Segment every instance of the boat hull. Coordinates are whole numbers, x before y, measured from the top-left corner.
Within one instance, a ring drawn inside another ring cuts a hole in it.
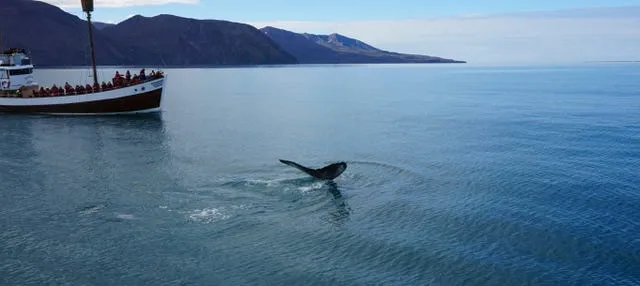
[[[73,115],[91,115],[141,113],[159,111],[161,106],[165,77],[136,85],[97,93],[51,97],[21,98],[0,98],[0,112],[7,113],[25,113],[48,114]]]

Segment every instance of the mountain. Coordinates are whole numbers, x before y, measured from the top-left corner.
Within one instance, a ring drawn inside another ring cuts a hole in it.
[[[97,29],[100,30],[105,29],[103,28],[114,26],[115,24],[99,22],[92,21],[93,26]]]
[[[381,50],[377,49],[358,40],[349,38],[336,33],[329,35],[316,35],[305,33],[303,35],[308,39],[316,43],[331,49],[341,52],[380,52]]]
[[[103,25],[99,22],[93,32],[97,65],[166,65],[179,66],[202,65],[244,65],[267,64],[292,64],[298,62],[294,57],[282,49],[272,40],[257,29],[249,25],[224,21],[190,19],[167,15],[162,15],[150,18],[135,16],[116,25]],[[0,31],[3,48],[14,47],[28,49],[36,66],[85,66],[91,63],[87,26],[87,22],[52,5],[32,0],[1,0],[0,11]]]
[[[86,22],[54,6],[42,2],[27,0],[1,0],[0,11],[0,32],[2,36],[2,44],[3,48],[13,47],[26,49],[30,51],[35,64],[51,66],[70,66],[87,65],[90,61],[88,34]],[[109,41],[99,33],[94,33],[94,43],[100,49],[96,49],[96,60],[102,64],[119,64],[125,62],[126,56],[120,52],[120,48]]]
[[[337,34],[325,35],[299,34],[267,26],[260,30],[246,24],[217,20],[199,20],[164,14],[153,17],[134,16],[116,25],[95,21],[93,33],[97,65],[147,65],[180,66],[247,65],[313,63],[451,63],[460,61],[429,56],[400,54],[381,50],[354,39]],[[86,21],[50,4],[33,0],[1,0],[0,11],[0,22],[1,46],[6,47],[24,48],[30,52],[34,63],[38,66],[88,66],[91,61]]]
[[[217,20],[198,20],[163,14],[153,17],[134,16],[114,26],[104,28],[101,32],[114,42],[123,48],[123,52],[132,57],[136,64],[155,64],[160,63],[171,66],[180,65],[229,65],[292,64],[297,63],[296,59],[257,29],[249,25]]]
[[[464,61],[460,61],[431,56],[421,55],[403,54],[386,51],[378,49],[358,40],[343,36],[339,34],[323,35],[317,35],[305,33],[301,34],[268,26],[260,30],[280,45],[288,52],[296,57],[300,63],[312,64],[325,63],[337,64],[338,63],[464,63]]]

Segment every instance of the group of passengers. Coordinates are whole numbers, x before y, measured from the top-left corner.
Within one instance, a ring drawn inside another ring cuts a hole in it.
[[[79,85],[73,86],[66,82],[64,86],[58,86],[54,84],[52,87],[48,88],[40,87],[40,90],[33,90],[33,96],[38,97],[63,96],[68,95],[77,95],[94,93],[116,89],[133,85],[149,80],[151,80],[163,77],[163,73],[160,71],[157,72],[152,70],[151,74],[148,77],[145,73],[145,69],[141,69],[139,76],[137,73],[132,77],[128,69],[123,77],[117,70],[112,80],[108,83],[103,81],[100,85],[96,83],[93,85],[86,84],[85,86]]]

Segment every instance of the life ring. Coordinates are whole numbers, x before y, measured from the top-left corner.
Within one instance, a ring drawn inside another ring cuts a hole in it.
[[[4,81],[2,81],[1,84],[2,88],[5,88],[6,89],[10,87],[10,81],[6,80]]]

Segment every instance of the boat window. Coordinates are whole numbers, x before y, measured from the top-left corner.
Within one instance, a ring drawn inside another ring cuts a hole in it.
[[[31,60],[28,58],[25,58],[21,59],[21,65],[31,65]]]
[[[17,65],[21,62],[20,61],[23,57],[22,55],[18,54],[12,56],[11,62],[13,65]]]
[[[24,68],[26,69],[21,69],[9,70],[10,75],[18,75],[31,74],[32,72],[32,68]]]
[[[10,57],[8,55],[0,54],[0,66],[9,66],[11,65],[10,61]]]
[[[8,76],[6,71],[5,70],[1,70],[0,73],[0,79],[8,79]]]

